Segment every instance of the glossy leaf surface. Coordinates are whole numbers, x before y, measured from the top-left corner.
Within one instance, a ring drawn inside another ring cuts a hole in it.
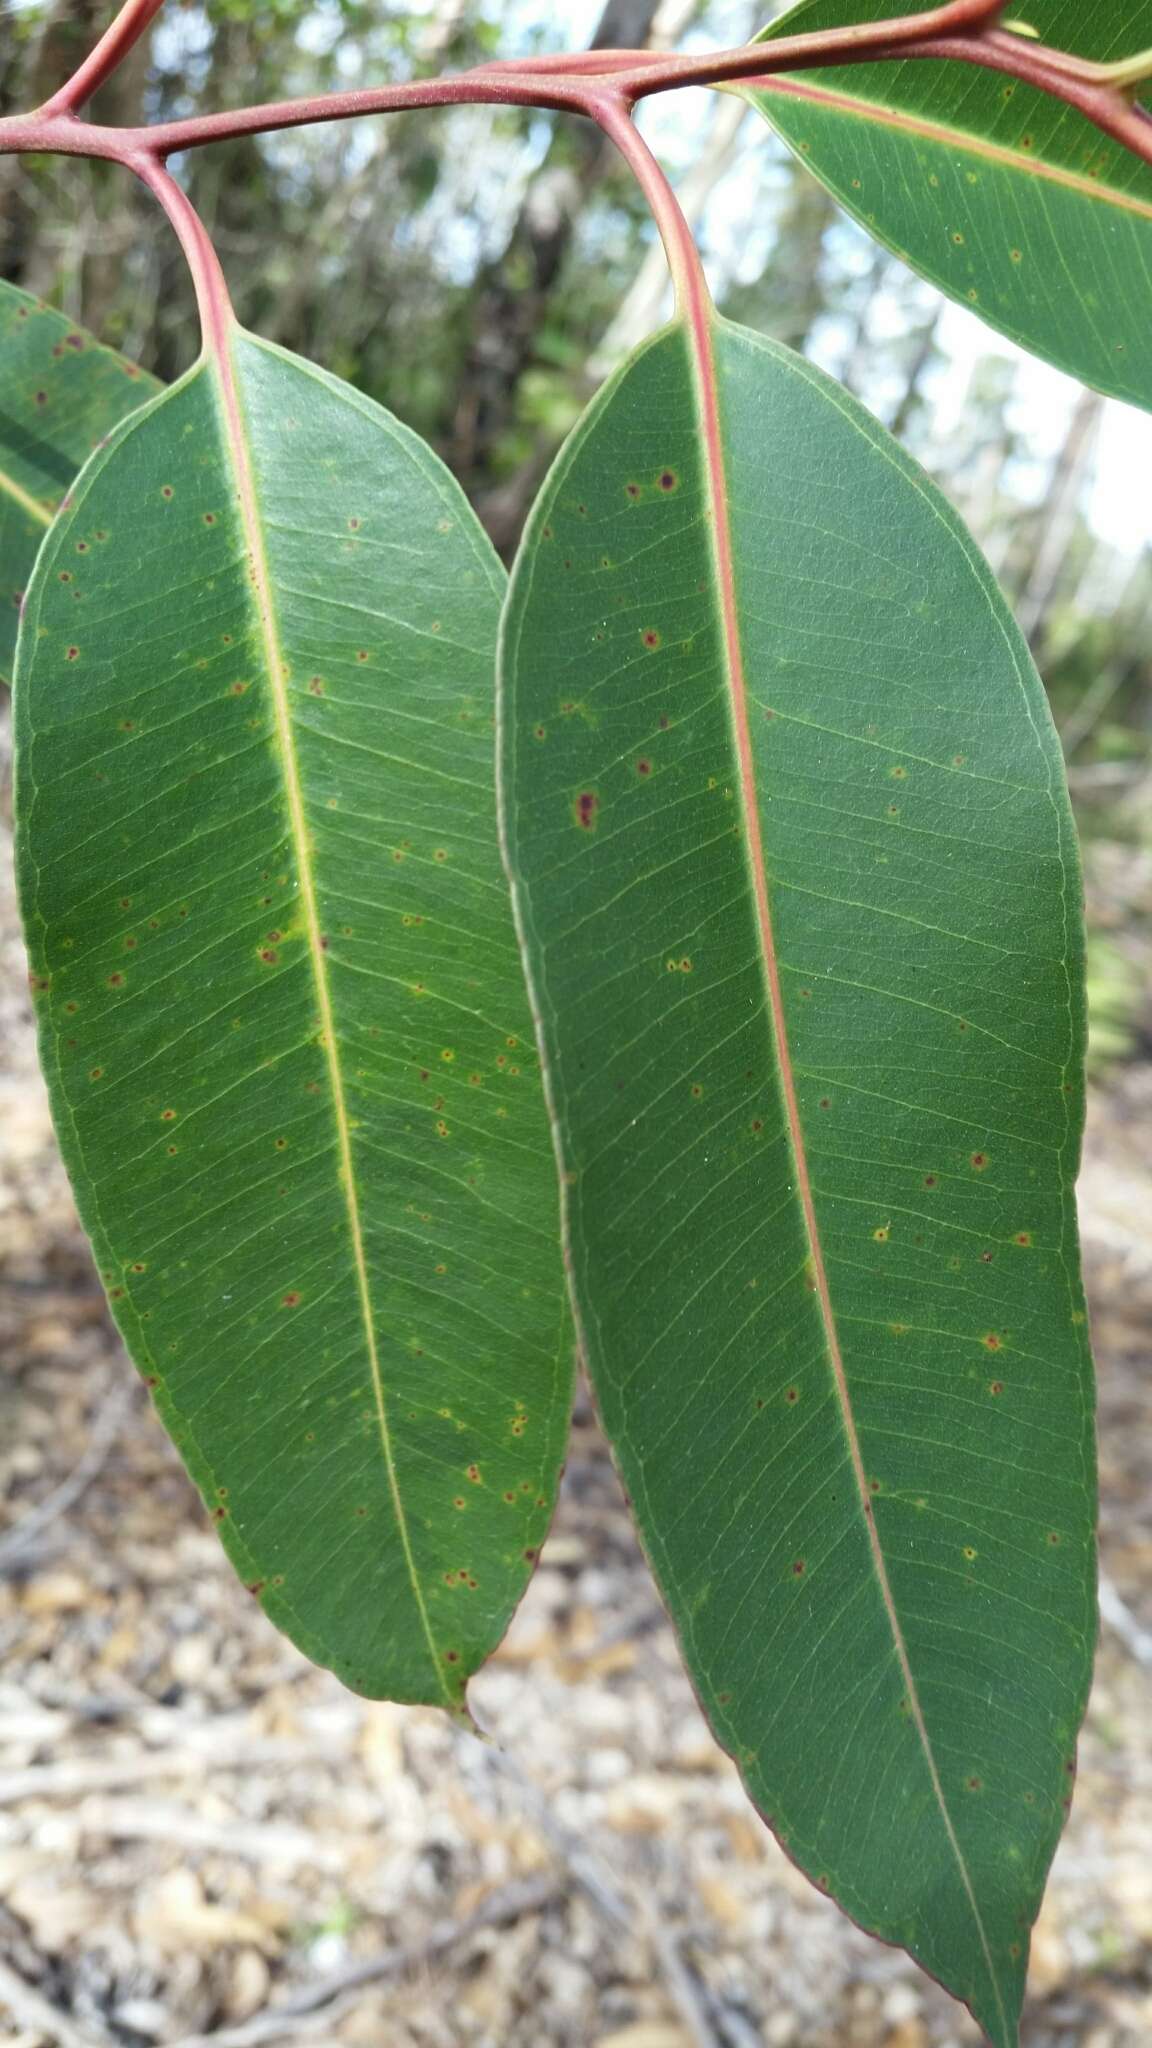
[[[241,334],[233,345],[236,412],[213,368],[200,366],[116,434],[53,529],[30,588],[16,682],[22,895],[57,1130],[121,1329],[244,1577],[285,1632],[358,1691],[451,1704],[502,1632],[547,1522],[565,1430],[571,1367],[546,1121],[494,821],[491,670],[504,575],[458,488],[426,447],[372,403],[310,366]]]
[[[9,682],[16,643],[20,604],[38,550],[57,507],[88,456],[112,427],[161,388],[155,379],[66,320],[58,311],[0,280],[0,681]]]
[[[971,2006],[999,2048],[1014,2042],[1029,1936],[1063,1815],[1094,1646],[1092,1399],[1072,1200],[1081,1122],[1082,975],[1079,867],[1057,743],[1027,651],[974,545],[929,480],[841,389],[779,346],[717,322],[714,371],[720,438],[703,434],[705,395],[679,324],[644,347],[594,404],[552,471],[513,576],[502,652],[502,816],[554,1104],[573,1286],[589,1367],[643,1535],[710,1720],[789,1853],[864,1926],[903,1946]]]
[[[913,60],[818,70],[775,78],[749,97],[816,174],[865,227],[935,285],[1020,344],[1106,393],[1152,408],[1152,323],[1146,314],[1152,285],[1152,170],[1063,103],[994,71],[964,63]],[[1047,44],[1101,62],[1118,60],[1152,45],[1152,0],[1032,0],[1019,12]],[[886,0],[804,0],[764,34],[771,38],[880,18],[892,12]]]

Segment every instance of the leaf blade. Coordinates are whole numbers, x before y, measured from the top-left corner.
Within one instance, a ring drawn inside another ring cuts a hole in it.
[[[930,902],[914,913],[937,813],[963,826],[954,795],[1020,813],[999,828],[1041,889],[1036,919],[1063,946],[1064,899],[1032,841],[1056,829],[1074,916],[1075,872],[1066,814],[1048,793],[1058,760],[1027,659],[975,551],[932,489],[860,410],[798,359],[718,322],[716,341],[738,622],[753,721],[745,746],[732,705],[691,349],[675,327],[639,353],[589,415],[553,473],[512,586],[504,631],[502,805],[523,939],[551,1072],[575,1299],[602,1412],[705,1710],[788,1849],[864,1925],[905,1946],[972,2006],[997,2042],[1014,2042],[1026,1941],[1060,1823],[1067,1746],[1082,1711],[1091,1637],[1087,1366],[1075,1271],[1033,1276],[1027,1316],[1043,1319],[1070,1433],[1058,1475],[1037,1470],[1031,1433],[1046,1426],[988,1298],[1004,1316],[1011,1234],[997,1209],[1025,1196],[1036,1111],[1020,1014],[1009,1019],[1010,1077],[998,1084],[988,1060],[1006,1058],[982,989],[945,1017],[937,984],[989,972],[977,933],[963,938],[947,864],[927,867]],[[1026,1539],[1058,1589],[1042,1635],[1066,1747],[1045,1749],[1042,1800],[1016,1729],[993,1780],[994,1720],[1020,1717],[1020,1678],[998,1651],[972,1650],[990,1706],[966,1731],[968,1769],[958,1773],[954,1632],[973,1611],[1015,1616],[1011,1525],[992,1430],[1025,1459]],[[1067,1150],[1040,1207],[1054,1237],[1069,1233],[1078,1105],[1044,1098]],[[777,999],[757,905],[755,838],[739,815],[750,766],[772,900]],[[961,648],[926,686],[928,603],[935,628],[959,606]],[[968,818],[955,859],[986,896],[997,874]],[[968,1527],[950,1541],[950,1493],[987,1524],[983,1583]],[[1074,991],[1062,1023],[1040,1018],[1038,1046],[1062,1031],[1076,1073],[1083,1028]],[[1009,714],[972,701],[975,668],[1021,693]],[[1033,1523],[1053,1509],[1049,1481],[1065,1509],[1071,1567]],[[876,1813],[868,1770],[900,1786],[901,1826]],[[960,719],[988,725],[964,773],[950,765]],[[1030,965],[1009,971],[1010,999],[1037,1029]],[[869,720],[859,688],[877,661],[896,674]],[[1004,797],[1003,759],[1027,768],[1036,796]],[[909,1069],[894,1086],[882,1052],[896,1038]],[[989,1202],[988,1162],[1021,1184]],[[947,1062],[961,1047],[964,1094],[952,1101]],[[1053,975],[1079,975],[1074,931]],[[906,1423],[891,1412],[891,1382],[905,1383]],[[926,786],[898,807],[891,800],[913,776]],[[846,863],[854,888],[836,889],[834,860]]]
[[[570,1381],[542,1108],[510,1043],[527,1031],[515,944],[499,888],[485,701],[502,575],[461,495],[424,445],[346,387],[248,336],[236,337],[229,381],[204,363],[123,431],[88,473],[35,571],[17,681],[20,867],[51,1095],[70,1170],[123,1329],[243,1576],[284,1631],[360,1690],[459,1706],[467,1678],[493,1647],[522,1588],[553,1497]],[[76,574],[86,602],[78,629],[57,568],[97,526],[108,538]],[[151,588],[136,600],[129,657],[117,624],[144,534]],[[61,799],[83,792],[83,829]],[[447,761],[463,769],[443,795]]]
[[[967,64],[918,59],[779,76],[747,97],[863,226],[930,282],[1021,345],[1106,393],[1147,408],[1152,405],[1152,347],[1131,278],[1152,276],[1152,169],[1100,134],[1084,117],[1035,89]],[[1135,11],[1108,0],[1083,8],[1065,0],[1042,0],[1029,17],[1046,43],[1104,63],[1139,49],[1152,39],[1152,7],[1144,0]],[[764,39],[864,18],[847,0],[805,0],[762,33]],[[868,0],[863,16],[881,18],[880,0]]]
[[[0,610],[0,681],[10,681],[22,597],[41,542],[62,497],[95,446],[112,427],[161,388],[156,380],[30,295],[0,279],[0,346],[6,378],[0,414],[0,552],[5,584]]]

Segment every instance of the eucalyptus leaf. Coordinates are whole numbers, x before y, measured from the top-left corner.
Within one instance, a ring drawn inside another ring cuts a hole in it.
[[[747,96],[843,205],[876,237],[944,292],[1018,343],[1105,393],[1152,409],[1152,325],[1146,311],[1152,274],[1152,169],[1065,103],[994,70],[952,60],[905,59],[784,74],[766,80]],[[1114,62],[1152,45],[1152,0],[1033,0],[1026,11],[1029,25],[1049,45],[1098,62]],[[765,40],[883,18],[891,11],[887,0],[803,0],[762,33]]]
[[[930,481],[840,388],[783,348],[720,321],[703,343],[677,322],[638,352],[594,402],[551,473],[514,570],[503,634],[501,779],[504,832],[554,1108],[573,1293],[588,1364],[642,1534],[709,1720],[789,1854],[863,1926],[904,1947],[971,2007],[997,2048],[1014,2048],[1032,1924],[1064,1816],[1095,1644],[1093,1397],[1072,1198],[1081,1133],[1084,1012],[1080,877],[1059,748],[1029,653],[972,541]]]
[[[527,1578],[551,1509],[568,1416],[571,1366],[546,1118],[494,823],[491,668],[505,576],[459,490],[432,452],[377,406],[308,364],[237,332],[219,366],[206,360],[114,434],[52,529],[29,589],[16,678],[18,863],[45,1065],[60,1142],[121,1330],[249,1588],[296,1643],[362,1693],[460,1706],[466,1678],[495,1646]]]
[[[0,280],[0,362],[3,366],[3,390],[0,396],[0,650],[0,683],[10,681],[22,599],[38,549],[58,506],[85,461],[113,426],[162,388],[154,378],[68,321],[62,314],[8,283]]]

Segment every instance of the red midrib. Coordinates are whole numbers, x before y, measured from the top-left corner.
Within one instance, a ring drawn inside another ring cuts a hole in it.
[[[813,1275],[845,1433],[875,1569],[914,1722],[945,1829],[973,1915],[1001,2019],[1007,2025],[997,1974],[976,1896],[944,1794],[874,1518],[818,1226],[787,1031],[761,828],[737,602],[714,344],[714,312],[702,280],[694,272],[681,278],[683,308],[695,371],[711,516],[716,578],[720,599],[741,798],[765,978],[798,1191],[811,1252]]]

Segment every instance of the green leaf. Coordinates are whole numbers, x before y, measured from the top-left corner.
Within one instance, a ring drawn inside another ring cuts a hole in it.
[[[0,654],[0,683],[10,681],[22,597],[40,544],[61,500],[90,453],[118,422],[161,388],[156,380],[73,325],[58,312],[11,285],[0,280],[0,360],[4,366],[0,396]]]
[[[521,929],[550,1078],[575,1302],[589,1366],[642,1533],[710,1721],[790,1855],[861,1924],[909,1950],[973,2009],[998,2048],[1014,2045],[1029,1934],[1061,1825],[1094,1649],[1092,1392],[1072,1200],[1082,1118],[1083,974],[1079,865],[1056,739],[1029,655],[976,548],[933,485],[858,405],[796,355],[726,323],[706,324],[700,364],[679,323],[642,348],[592,406],[548,481],[512,579],[502,656],[502,810]]]
[[[1152,324],[1147,315],[1152,274],[1152,170],[1062,102],[997,72],[964,63],[914,59],[781,75],[748,96],[822,182],[871,233],[952,298],[1025,347],[1105,393],[1152,408]],[[1152,0],[1034,0],[1027,18],[1048,45],[1100,62],[1119,60],[1152,44]],[[805,0],[764,32],[764,40],[881,18],[890,12],[887,0]]]
[[[61,1144],[121,1329],[249,1587],[299,1646],[363,1693],[452,1704],[504,1629],[547,1523],[565,1434],[571,1370],[546,1119],[495,828],[491,670],[504,575],[456,485],[427,448],[375,405],[300,360],[239,333],[220,373],[204,362],[114,435],[51,532],[30,586],[17,666],[19,869],[44,1059]]]

